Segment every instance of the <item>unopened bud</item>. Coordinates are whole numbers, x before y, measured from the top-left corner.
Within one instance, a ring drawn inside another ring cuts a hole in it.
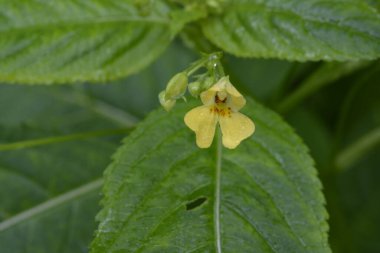
[[[176,102],[176,100],[170,100],[172,99],[166,100],[165,97],[165,90],[160,92],[158,98],[159,96],[159,101],[161,105],[166,111],[170,111],[174,106]]]
[[[166,90],[165,99],[168,100],[174,100],[182,97],[186,91],[186,90],[188,83],[188,78],[186,73],[185,72],[181,72],[172,77],[168,83]]]
[[[201,83],[197,81],[196,81],[194,82],[193,82],[188,85],[188,89],[190,94],[195,97],[199,97],[198,96],[201,92]]]
[[[201,84],[201,88],[202,90],[206,90],[210,88],[214,83],[214,78],[208,77],[207,78],[203,80]]]

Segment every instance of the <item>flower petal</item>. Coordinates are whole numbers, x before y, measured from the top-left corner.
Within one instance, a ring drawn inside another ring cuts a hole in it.
[[[201,93],[200,96],[201,100],[204,105],[208,105],[209,106],[214,104],[215,102],[215,96],[218,90],[214,87],[215,85],[209,89]]]
[[[240,113],[236,112],[231,114],[231,117],[220,117],[219,120],[223,137],[222,136],[223,145],[228,148],[233,149],[239,145],[241,141],[247,138],[253,134],[255,130],[255,126],[251,119]]]
[[[207,148],[211,146],[214,137],[217,120],[217,115],[211,112],[210,106],[201,106],[193,109],[186,114],[184,120],[186,125],[192,130],[196,133],[196,142],[199,148]]]
[[[227,100],[228,106],[232,108],[235,112],[239,110],[245,105],[246,101],[244,98],[231,83],[228,76],[224,76],[226,77],[223,77],[215,84],[209,89],[203,92],[202,92],[200,96],[203,104],[207,105],[211,105],[215,103],[215,96],[217,92],[223,91],[227,92],[228,96],[229,99]]]
[[[221,91],[225,91],[228,79],[228,77],[223,77],[215,84],[212,87],[205,91],[201,93],[201,97],[200,95],[203,104],[208,105],[214,104],[215,100],[215,96],[217,92]]]
[[[226,85],[225,85],[227,93],[229,94],[230,101],[228,102],[230,107],[235,111],[237,111],[241,109],[246,103],[246,101],[244,98],[234,86],[230,83],[229,78],[227,75],[226,80]]]

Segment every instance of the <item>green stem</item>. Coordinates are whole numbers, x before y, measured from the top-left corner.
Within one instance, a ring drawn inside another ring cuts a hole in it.
[[[99,191],[102,185],[103,179],[98,179],[76,189],[54,198],[26,211],[19,214],[11,218],[0,223],[0,232],[4,231],[25,221],[29,221],[33,217],[39,216],[40,215],[69,202],[87,195],[88,194],[95,191]]]
[[[220,214],[221,184],[222,155],[222,135],[220,127],[218,125],[217,130],[217,139],[216,160],[215,183],[215,191],[214,196],[215,200],[214,205],[214,216],[215,238],[215,243],[216,253],[222,253],[221,242]],[[220,57],[212,59],[213,68],[213,72],[215,81],[219,80],[219,79],[225,75],[223,67],[220,62]]]
[[[204,57],[206,58],[203,58],[193,63],[192,66],[191,66],[187,69],[185,71],[188,76],[192,75],[194,73],[199,69],[205,66],[205,65],[208,61],[208,58]]]
[[[3,144],[0,144],[0,151],[16,150],[21,149],[44,145],[63,142],[79,140],[87,139],[97,137],[116,135],[125,133],[129,132],[132,128],[121,128],[119,129],[103,130],[80,133],[62,136],[55,136],[44,138],[16,142]]]
[[[215,69],[217,80],[215,81],[217,81],[224,76],[225,76],[224,68],[223,67],[221,63],[220,62],[219,60],[216,64],[216,69]]]
[[[354,164],[367,152],[376,146],[380,143],[380,128],[378,128],[360,138],[359,140],[354,143],[337,155],[336,162],[336,167],[340,170],[344,170],[348,168]]]
[[[118,124],[121,126],[132,127],[137,123],[140,119],[122,109],[115,106],[106,102],[92,97],[82,93],[74,90],[75,91],[67,92],[66,94],[62,93],[57,94],[57,97],[62,100],[67,102],[81,106],[96,113],[97,114]]]
[[[222,53],[220,52],[216,52],[214,53],[208,54],[199,60],[193,63],[190,67],[185,70],[186,74],[189,76],[196,72],[199,69],[203,67],[207,67],[207,65],[214,62],[219,64],[216,65],[220,65],[220,63],[219,62],[222,56]]]
[[[221,179],[222,157],[222,134],[220,128],[221,127],[217,127],[217,139],[216,160],[215,182],[214,203],[214,225],[215,239],[215,243],[216,253],[220,253],[222,252],[221,245],[221,239],[220,218],[220,201],[221,195],[220,197]]]
[[[355,71],[364,67],[368,65],[368,62],[350,62],[346,63],[326,63],[321,66],[312,74],[292,93],[286,98],[282,101],[278,107],[278,111],[282,113],[286,113],[312,94],[325,86],[333,83],[339,79],[350,74]]]
[[[343,101],[339,116],[337,121],[336,136],[334,146],[334,153],[337,153],[340,145],[344,136],[344,129],[347,123],[349,114],[353,106],[355,106],[354,101],[356,97],[360,90],[368,83],[372,76],[380,70],[380,68],[376,65],[370,68],[358,79],[354,82],[352,86],[349,90]]]

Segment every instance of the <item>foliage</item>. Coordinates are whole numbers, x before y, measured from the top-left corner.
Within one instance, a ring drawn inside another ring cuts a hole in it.
[[[379,97],[380,63],[380,27],[379,0],[310,0],[306,1],[288,0],[91,0],[63,0],[45,1],[23,0],[0,0],[0,250],[5,253],[39,252],[215,252],[220,237],[222,252],[380,252],[379,185],[380,102]],[[234,150],[223,149],[221,153],[216,144],[207,150],[196,148],[194,135],[183,123],[184,114],[200,103],[191,99],[186,103],[178,100],[172,111],[154,110],[158,105],[158,95],[170,78],[187,68],[201,53],[224,52],[222,63],[233,84],[247,97],[248,104],[243,110],[256,124],[256,133]],[[215,208],[218,194],[220,198],[220,211]],[[220,234],[215,223],[220,215]],[[310,153],[293,129],[309,147]],[[222,170],[220,181],[217,173],[218,167]]]
[[[125,141],[114,157],[114,161],[105,172],[105,180],[103,204],[104,208],[99,215],[100,222],[99,231],[93,246],[93,252],[117,251],[144,252],[170,252],[177,251],[210,252],[214,251],[214,244],[213,205],[215,201],[214,191],[217,178],[215,174],[218,159],[222,159],[222,169],[221,190],[215,194],[221,194],[221,238],[223,250],[230,252],[236,249],[247,252],[253,248],[260,252],[274,251],[287,252],[327,252],[326,213],[322,205],[324,201],[320,191],[320,184],[316,178],[314,168],[305,148],[300,141],[292,132],[276,115],[250,100],[249,105],[244,112],[255,120],[258,130],[255,136],[244,142],[238,150],[224,150],[220,156],[215,150],[204,151],[197,148],[193,140],[194,136],[184,128],[183,115],[193,104],[180,107],[169,116],[163,111],[153,113]]]

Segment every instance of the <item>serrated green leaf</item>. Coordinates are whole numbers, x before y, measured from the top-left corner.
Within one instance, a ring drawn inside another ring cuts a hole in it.
[[[2,253],[37,252],[41,253],[56,252],[64,253],[83,252],[87,252],[89,248],[87,244],[95,227],[95,222],[93,222],[93,218],[98,209],[97,203],[101,186],[101,180],[97,180],[92,182],[37,206],[10,219],[0,223],[0,244]]]
[[[59,252],[66,253],[86,252],[95,226],[94,217],[98,210],[99,193],[101,188],[100,182],[90,183],[101,177],[102,172],[115,148],[122,133],[115,136],[115,132],[106,129],[120,127],[113,120],[109,120],[87,108],[77,104],[60,100],[58,94],[64,93],[62,87],[32,87],[13,85],[5,86],[1,84],[0,89],[0,240],[0,252],[5,253],[38,252],[42,253]],[[105,128],[103,138],[98,135],[101,128]],[[75,130],[80,133],[72,134]]]
[[[290,75],[298,63],[293,63],[279,60],[263,59],[253,59],[230,57],[227,58],[225,65],[226,72],[229,73],[230,78],[234,84],[239,84],[239,90],[243,90],[247,93],[261,101],[269,102],[267,101],[273,100],[278,96],[287,84]],[[276,72],[276,75],[272,74]]]
[[[220,235],[222,252],[330,252],[327,241],[327,214],[324,208],[324,199],[321,192],[321,186],[306,148],[289,127],[276,115],[253,101],[249,100],[244,112],[255,121],[257,128],[256,133],[234,150],[223,150],[222,156],[221,188],[220,192],[216,191],[216,163],[218,159],[214,148],[208,149],[199,149],[195,144],[194,134],[183,124],[183,117],[186,111],[195,106],[193,103],[178,106],[170,113],[159,111],[152,113],[125,141],[114,157],[114,161],[105,172],[104,198],[102,202],[104,207],[98,216],[100,223],[96,237],[92,244],[92,253],[118,252],[215,252],[216,238]],[[214,206],[217,194],[220,194],[220,213]],[[218,214],[220,217],[220,232],[216,227]]]
[[[0,0],[0,82],[31,84],[42,84],[77,82],[85,81],[98,82],[124,77],[141,69],[153,61],[168,45],[182,22],[177,20],[172,21],[170,17],[170,7],[161,0],[152,2],[142,10],[132,1],[106,0],[87,1],[83,0],[77,1],[71,0],[37,1],[18,0],[12,1]]]
[[[98,179],[102,176],[103,170],[110,161],[110,157],[119,143],[121,136],[128,132],[119,130],[134,123],[158,104],[157,95],[173,72],[182,70],[194,58],[188,51],[174,43],[155,64],[141,73],[125,80],[105,85],[78,85],[41,87],[43,86],[0,85],[0,253],[9,253],[35,252],[42,253],[73,253],[86,252],[96,226],[95,215],[99,210],[99,203],[101,183]]]
[[[380,57],[380,15],[376,10],[362,1],[350,0],[333,0],[329,1],[317,0],[300,1],[296,0],[285,1],[281,0],[239,0],[237,1],[228,1],[225,7],[225,12],[220,16],[211,17],[203,22],[203,30],[208,39],[224,50],[237,56],[250,57],[276,58],[301,61],[310,60],[340,60],[374,59]]]
[[[208,39],[203,36],[201,28],[196,24],[191,24],[184,27],[180,34],[180,37],[185,45],[196,52],[210,53],[214,52],[218,50]]]
[[[309,76],[299,85],[299,87],[288,96],[282,100],[277,107],[277,110],[280,112],[285,113],[291,110],[294,106],[298,104],[317,91],[327,85],[332,84],[336,81],[340,79],[356,72],[368,66],[370,62],[364,61],[357,61],[353,62],[347,62],[343,63],[337,62],[332,62],[324,63],[320,66]]]
[[[305,106],[301,106],[297,108],[292,110],[292,112],[286,115],[286,119],[289,124],[293,127],[299,136],[301,136],[305,143],[310,149],[310,153],[316,162],[316,166],[322,174],[324,172],[323,169],[326,169],[331,161],[331,159],[333,148],[333,136],[331,131],[317,114]]]

